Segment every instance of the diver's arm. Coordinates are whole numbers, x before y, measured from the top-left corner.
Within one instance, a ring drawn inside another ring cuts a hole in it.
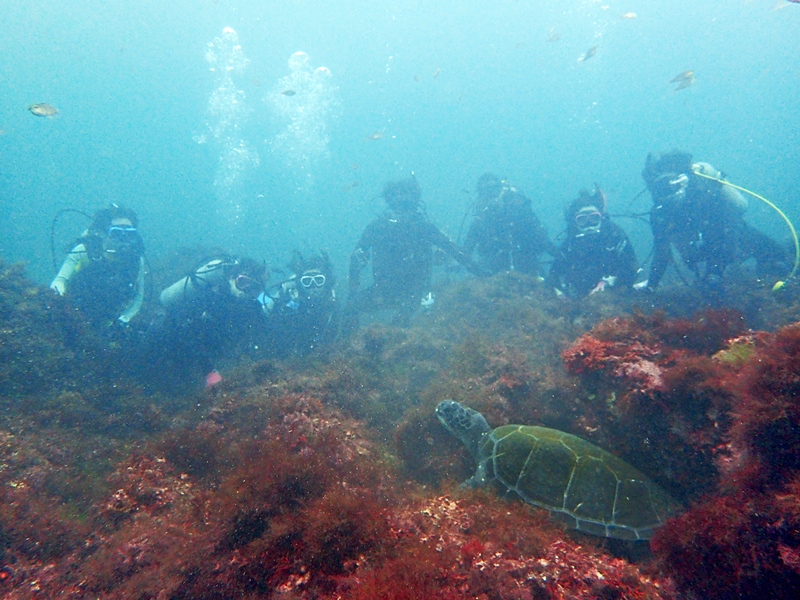
[[[429,224],[428,235],[430,242],[434,245],[442,249],[445,253],[467,269],[472,274],[478,276],[488,276],[485,270],[475,263],[469,255],[451,239],[437,228],[434,224]]]
[[[653,289],[657,287],[667,268],[671,260],[670,244],[669,240],[656,238],[654,241],[654,252],[649,274],[647,287]]]
[[[88,250],[84,244],[78,244],[69,252],[56,276],[49,287],[62,296],[66,293],[69,281],[74,274],[80,269],[84,260],[88,260]]]
[[[190,294],[194,287],[192,280],[192,276],[187,276],[174,283],[162,291],[159,297],[160,303],[166,307],[173,306],[184,300],[186,296]]]
[[[160,301],[163,306],[168,307],[190,300],[196,295],[199,289],[216,285],[222,283],[226,277],[226,262],[219,259],[215,259],[197,269],[193,274],[183,278],[173,284],[162,291],[160,295]]]
[[[145,291],[145,264],[144,257],[140,257],[140,264],[135,285],[135,295],[125,308],[118,318],[121,323],[128,324],[139,312],[143,303]]]

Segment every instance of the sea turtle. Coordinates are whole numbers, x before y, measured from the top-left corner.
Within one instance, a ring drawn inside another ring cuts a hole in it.
[[[654,530],[679,511],[677,502],[635,468],[606,451],[577,436],[545,427],[517,425],[505,425],[492,430],[483,416],[478,412],[452,400],[445,400],[436,407],[436,415],[444,427],[464,443],[478,464],[477,472],[463,484],[473,488],[492,481],[502,493],[517,495],[527,503],[548,509],[566,521],[570,527],[595,535],[630,540],[645,540],[651,537]]]

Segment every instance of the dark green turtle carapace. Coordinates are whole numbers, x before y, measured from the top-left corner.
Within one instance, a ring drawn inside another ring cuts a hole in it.
[[[629,540],[645,540],[651,537],[654,530],[679,511],[679,505],[665,492],[639,471],[621,459],[581,438],[561,431],[538,426],[506,425],[492,430],[481,413],[450,400],[445,400],[437,406],[436,413],[441,423],[467,446],[478,464],[477,473],[464,484],[474,487],[492,482],[503,492],[518,496],[527,503],[548,509],[566,520],[569,526],[589,534]]]

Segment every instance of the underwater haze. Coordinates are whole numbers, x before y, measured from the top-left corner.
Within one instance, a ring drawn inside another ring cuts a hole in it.
[[[650,203],[640,175],[647,153],[681,148],[723,170],[732,181],[774,200],[795,222],[800,216],[800,175],[798,171],[800,72],[800,5],[770,0],[668,1],[624,0],[369,1],[265,0],[84,1],[78,2],[4,0],[0,58],[0,195],[0,255],[7,261],[28,261],[30,276],[43,283],[51,279],[50,222],[59,210],[72,207],[89,213],[114,201],[137,210],[150,258],[178,246],[215,245],[282,266],[292,249],[329,248],[340,273],[363,227],[383,206],[378,198],[383,182],[416,173],[429,214],[442,229],[457,238],[479,174],[491,170],[525,191],[553,238],[562,230],[563,208],[582,189],[598,184],[607,194],[612,215],[646,212]],[[789,239],[783,223],[771,210],[752,200],[749,220],[778,239]],[[56,261],[88,222],[69,213],[55,227]],[[651,247],[647,223],[619,217],[644,259]],[[34,103],[49,103],[60,110],[55,117],[36,117],[27,108]],[[677,90],[672,78],[692,70],[691,86]]]

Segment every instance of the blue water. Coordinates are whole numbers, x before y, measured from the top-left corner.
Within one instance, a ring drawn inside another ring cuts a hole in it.
[[[0,255],[5,261],[28,261],[32,277],[45,283],[52,275],[49,222],[58,210],[69,207],[91,212],[112,200],[132,206],[141,216],[141,230],[151,256],[180,245],[215,244],[281,266],[293,248],[328,247],[341,273],[362,228],[382,206],[376,198],[384,181],[417,174],[429,214],[441,228],[455,237],[478,175],[490,169],[524,190],[554,238],[562,229],[562,208],[582,188],[598,183],[608,194],[611,213],[641,212],[650,207],[647,194],[631,202],[643,186],[640,174],[647,152],[682,148],[724,170],[731,180],[760,193],[782,206],[793,220],[800,221],[800,116],[800,4],[775,10],[777,0],[651,1],[530,0],[344,1],[84,0],[79,2],[3,0],[0,60]],[[769,209],[752,200],[748,218],[779,239],[788,238],[784,225]],[[231,71],[212,67],[206,56],[211,48],[224,63],[225,27],[234,29],[239,47]],[[644,259],[651,243],[646,223],[620,218]],[[87,224],[72,214],[59,222],[55,240],[61,249]],[[304,88],[287,97],[282,87],[294,74],[287,61],[297,50],[308,54],[308,63],[295,72]],[[26,108],[41,101],[59,107],[58,118],[36,118]],[[691,68],[697,83],[677,93],[669,80]],[[584,62],[577,59],[597,44],[597,54]],[[210,97],[222,88],[216,111],[210,108]],[[324,65],[331,74],[313,72]]]

